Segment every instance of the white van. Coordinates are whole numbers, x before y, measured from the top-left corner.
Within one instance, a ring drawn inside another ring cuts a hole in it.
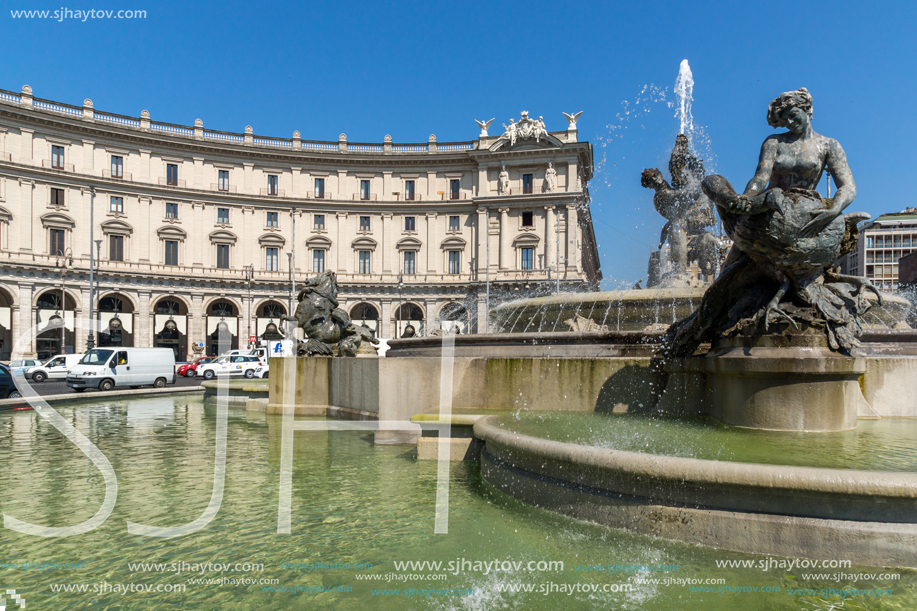
[[[87,388],[97,388],[101,390],[111,390],[116,387],[135,387],[145,385],[152,385],[159,388],[176,382],[174,351],[170,348],[127,348],[97,348],[89,351],[80,362],[72,367],[66,378],[67,385],[77,391],[81,391]]]
[[[40,383],[48,379],[61,380],[67,377],[69,369],[74,366],[85,356],[81,354],[66,354],[64,355],[57,355],[43,364],[35,367],[27,368],[24,373],[25,377],[36,383]]]

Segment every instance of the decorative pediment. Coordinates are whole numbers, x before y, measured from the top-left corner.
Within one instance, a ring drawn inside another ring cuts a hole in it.
[[[535,234],[531,233],[525,233],[517,235],[513,242],[513,247],[528,246],[534,246],[539,244],[540,240],[539,236]]]
[[[261,236],[258,241],[260,245],[265,246],[277,247],[285,245],[285,238],[279,235],[271,233],[266,233]]]
[[[529,118],[527,111],[522,111],[518,124],[511,118],[509,125],[503,124],[505,131],[490,147],[490,151],[519,147],[525,145],[525,148],[549,148],[553,146],[562,147],[562,142],[548,133],[542,117],[535,119]]]
[[[377,245],[376,241],[369,237],[364,236],[356,239],[352,242],[352,248],[360,250],[374,250]]]
[[[446,249],[464,249],[467,244],[465,240],[457,236],[453,236],[444,240],[441,244],[441,248]]]
[[[75,226],[75,222],[71,217],[59,212],[52,212],[44,215],[40,217],[43,226],[47,228],[66,229],[71,229]]]
[[[126,222],[121,220],[109,220],[101,224],[101,228],[104,234],[109,235],[130,235],[133,231],[132,226]]]
[[[306,242],[306,246],[309,248],[318,249],[329,249],[332,244],[331,240],[326,237],[319,235],[310,237]]]
[[[399,240],[396,244],[396,248],[399,250],[413,250],[420,249],[422,245],[421,241],[414,237],[406,237]]]
[[[12,219],[12,215],[9,210],[1,206],[0,207],[0,222],[5,222],[9,223]]]
[[[210,241],[214,243],[229,244],[234,244],[237,240],[237,236],[233,232],[223,229],[222,229],[211,232],[209,236]]]
[[[160,239],[167,240],[184,240],[187,236],[186,232],[180,228],[175,226],[164,226],[157,230],[157,234]]]

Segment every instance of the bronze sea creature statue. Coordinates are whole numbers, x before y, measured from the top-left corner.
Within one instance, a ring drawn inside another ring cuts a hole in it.
[[[654,205],[658,213],[668,221],[663,228],[660,236],[659,249],[668,241],[671,248],[671,260],[673,267],[669,277],[662,279],[663,287],[667,284],[676,285],[686,277],[689,261],[696,260],[705,276],[713,275],[720,258],[720,250],[715,236],[707,232],[706,228],[716,224],[716,219],[712,204],[702,191],[702,180],[704,176],[704,167],[702,161],[690,152],[688,138],[683,134],[678,134],[669,162],[669,169],[672,179],[671,186],[656,168],[644,170],[641,177],[642,187],[655,189]]]
[[[789,131],[768,137],[762,145],[757,170],[741,195],[737,193],[727,179],[714,174],[703,179],[702,190],[716,206],[726,233],[735,242],[721,273],[707,291],[697,312],[670,327],[666,340],[667,356],[688,356],[703,342],[734,334],[768,332],[772,323],[780,322],[793,327],[824,328],[831,349],[848,351],[859,345],[860,319],[870,306],[862,292],[872,290],[881,306],[883,297],[865,278],[841,275],[835,267],[838,258],[856,247],[857,223],[870,217],[865,213],[842,214],[856,196],[856,187],[843,149],[836,140],[817,134],[812,127],[812,97],[805,88],[782,94],[770,103],[766,120],[774,128],[785,127]],[[814,190],[826,169],[834,179],[837,188],[834,198],[823,198]]]
[[[307,280],[297,297],[298,303],[294,316],[283,316],[281,320],[294,321],[302,329],[306,338],[297,345],[297,354],[301,356],[355,356],[363,340],[376,344],[380,343],[366,326],[354,324],[343,310],[339,309],[337,299],[338,289],[334,272],[328,271]]]

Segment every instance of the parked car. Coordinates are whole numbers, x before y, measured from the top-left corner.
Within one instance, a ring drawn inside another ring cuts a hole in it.
[[[8,366],[11,371],[18,368],[25,368],[38,367],[42,365],[42,361],[33,359],[27,359],[23,360],[19,360],[11,361]]]
[[[264,365],[256,368],[254,374],[254,378],[260,378],[265,379],[269,377],[269,365]]]
[[[190,363],[184,364],[178,367],[177,374],[187,377],[194,377],[196,374],[196,370],[199,365],[212,362],[219,357],[202,357]]]
[[[207,380],[211,380],[218,376],[243,376],[246,378],[253,378],[255,375],[255,370],[262,365],[258,356],[244,355],[225,355],[210,363],[204,364],[197,368],[197,375],[203,377]]]
[[[66,378],[67,385],[77,391],[81,391],[87,388],[97,388],[104,391],[112,390],[116,387],[135,387],[145,385],[152,385],[160,389],[169,384],[174,384],[176,379],[174,353],[171,348],[128,348],[99,348],[89,351],[78,364],[74,365]]]
[[[0,398],[20,398],[21,395],[17,387],[15,386],[11,372],[8,366],[0,364]]]
[[[56,356],[39,366],[27,368],[24,373],[25,378],[37,383],[41,383],[48,379],[54,379],[61,380],[66,378],[70,368],[78,363],[83,358],[84,354],[66,354]]]

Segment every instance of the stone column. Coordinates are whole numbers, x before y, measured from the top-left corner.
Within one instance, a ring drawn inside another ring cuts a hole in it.
[[[34,130],[25,128],[20,128],[20,163],[24,163],[28,164],[32,161],[33,153],[33,136]],[[64,160],[65,164],[70,162],[69,158],[69,151],[67,151],[68,155],[66,155]]]
[[[478,170],[478,190],[477,188],[478,197],[485,197],[489,195],[489,190],[488,171],[489,171],[487,167],[480,167]]]
[[[436,172],[427,172],[427,200],[433,200],[437,198],[436,193]]]
[[[392,227],[392,213],[382,213],[382,242],[381,246],[382,252],[382,274],[388,274],[392,273],[392,253],[394,242]]]
[[[152,347],[154,330],[152,327],[153,318],[151,314],[151,295],[149,291],[141,291],[138,295],[138,307],[137,316],[134,321],[135,325],[134,330],[135,344],[139,347]]]
[[[301,197],[300,194],[302,191],[301,185],[302,171],[302,167],[291,167],[292,172],[291,181],[291,190],[290,197],[297,198]]]
[[[94,150],[95,142],[90,140],[83,140],[82,143],[83,147],[82,156],[82,171],[87,174],[93,174],[94,162]]]
[[[20,192],[20,213],[17,221],[22,229],[19,233],[20,244],[19,249],[26,252],[31,252],[35,250],[42,253],[39,242],[33,246],[33,231],[42,231],[40,223],[38,228],[33,227],[35,223],[33,219],[33,193],[35,185],[33,181],[27,179],[19,178]]]
[[[514,265],[512,261],[511,246],[509,239],[510,234],[508,216],[508,208],[499,208],[500,215],[499,252],[499,270],[506,270],[512,269]]]
[[[192,186],[196,189],[205,189],[204,180],[204,158],[200,157],[194,157],[193,160],[194,164]],[[207,187],[209,190],[209,183]]]
[[[71,247],[75,256],[87,259],[87,265],[90,252],[94,247],[90,238],[90,227],[91,207],[93,204],[93,199],[91,191],[89,187],[81,187],[79,191],[81,201],[82,219],[80,219],[86,229],[80,230],[75,230]],[[95,232],[94,239],[105,239],[100,230]],[[76,193],[76,189],[71,189],[70,193]],[[72,208],[75,217],[76,213],[75,207]]]
[[[85,317],[88,321],[89,313],[89,302],[88,277],[87,278],[87,285],[85,289],[81,286],[74,286],[75,292],[78,292],[82,306],[74,309],[74,342],[73,346],[75,355],[85,350],[88,334],[88,328],[84,328],[79,321]],[[74,284],[76,285],[76,281],[74,278]]]
[[[195,267],[203,267],[204,260],[202,251],[206,240],[206,236],[200,235],[192,239],[194,246],[192,256],[192,265]],[[204,215],[205,205],[201,202],[192,202],[193,220],[193,228],[204,229]]]
[[[253,184],[253,163],[247,162],[243,163],[244,168],[243,187],[243,193],[248,194],[253,194],[257,195],[260,194],[260,187],[255,188]]]
[[[577,233],[578,235],[578,215],[576,205],[567,205],[566,242],[567,240],[567,268],[569,271],[576,272],[579,266]]]
[[[190,354],[192,344],[202,340],[206,343],[206,337],[207,331],[206,326],[206,319],[204,311],[204,302],[205,296],[200,294],[191,296],[191,300],[192,306],[188,316],[188,349]]]
[[[555,206],[545,206],[546,214],[545,245],[544,256],[545,254],[544,269],[555,267],[556,259],[556,223]]]
[[[392,172],[390,171],[383,172],[383,176],[382,197],[380,197],[380,200],[391,201],[392,193]]]
[[[346,225],[349,213],[343,212],[336,213],[337,223],[336,258],[335,262],[337,273],[346,273],[347,269],[346,259],[347,253],[347,246],[345,245],[346,237]]]
[[[486,208],[477,208],[477,246],[476,259],[477,263],[476,267],[479,274],[484,274],[489,261],[487,261],[487,244],[485,240],[489,240],[488,216],[488,212]]]
[[[393,337],[394,327],[391,320],[393,312],[392,303],[392,299],[382,299],[381,304],[380,325],[379,336],[388,338]]]
[[[579,191],[581,188],[579,184],[579,178],[578,165],[576,160],[568,162],[567,167],[568,167],[566,191],[570,192],[573,191]]]
[[[150,164],[151,152],[150,150],[140,149],[140,157],[139,178],[148,183],[150,179]]]
[[[484,293],[480,293],[477,302],[477,333],[487,333],[488,331],[486,327],[486,299]]]
[[[14,332],[13,342],[17,350],[21,350],[24,357],[33,358],[36,354],[36,334],[34,329],[36,318],[36,313],[32,306],[32,302],[33,284],[20,282],[18,287],[19,291],[18,297],[19,313],[18,321],[19,325],[18,333]],[[25,331],[32,329],[24,340],[22,344],[19,344],[19,335]]]
[[[426,243],[424,247],[426,250],[426,272],[433,275],[436,271],[436,256],[439,250],[436,241],[436,225],[437,213],[427,213],[425,217],[426,221]]]
[[[11,307],[11,340],[9,349],[13,352],[15,352],[20,348],[19,339],[23,328],[20,319],[20,302],[14,302]]]
[[[152,245],[155,235],[153,230],[155,219],[152,211],[154,203],[153,199],[140,197],[140,218],[143,225],[131,238],[137,242],[137,257],[140,262],[149,263],[153,258],[151,255]],[[161,205],[165,205],[157,199],[156,204]]]

